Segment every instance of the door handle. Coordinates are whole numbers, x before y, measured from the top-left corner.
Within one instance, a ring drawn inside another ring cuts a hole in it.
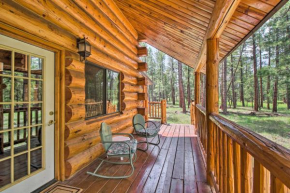
[[[51,120],[48,122],[48,126],[50,126],[56,123],[56,121],[52,120]]]

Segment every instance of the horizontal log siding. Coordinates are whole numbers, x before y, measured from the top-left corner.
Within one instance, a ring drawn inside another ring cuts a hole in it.
[[[68,178],[88,164],[104,152],[100,142],[99,131],[101,122],[105,122],[112,126],[113,132],[132,132],[132,117],[138,112],[136,108],[144,108],[144,103],[139,98],[137,93],[144,93],[144,85],[140,84],[138,80],[142,80],[142,76],[138,70],[138,65],[141,61],[138,57],[138,48],[137,33],[113,1],[109,0],[100,0],[96,1],[80,0],[75,1],[69,0],[54,0],[48,1],[26,0],[13,1],[7,0],[2,0],[0,10],[1,23],[11,26],[29,33],[39,38],[42,38],[67,50],[65,62],[66,68],[66,87],[65,93],[66,107],[65,120],[66,122],[64,138],[65,142],[65,176]],[[76,44],[78,38],[82,38],[83,36],[87,37],[92,46],[92,54],[88,60],[101,66],[121,73],[121,101],[120,101],[122,113],[103,117],[95,119],[85,120],[85,64],[79,61]]]

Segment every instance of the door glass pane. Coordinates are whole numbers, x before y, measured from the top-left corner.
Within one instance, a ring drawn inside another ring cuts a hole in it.
[[[28,148],[27,140],[28,138],[28,129],[18,129],[20,130],[15,130],[14,133],[14,154],[20,153],[27,150]]]
[[[0,104],[0,132],[1,130],[10,129],[11,127],[11,105],[6,105]]]
[[[31,169],[31,173],[36,171],[42,168],[42,148],[35,150],[31,152],[31,163],[30,167]]]
[[[42,81],[35,80],[31,80],[30,94],[31,100],[31,101],[35,102],[40,101],[42,101]]]
[[[27,167],[28,162],[28,158],[27,153],[20,155],[15,157],[14,160],[14,180],[20,179],[21,178],[27,175],[28,175],[28,165]]]
[[[105,70],[94,65],[86,65],[85,69],[86,85],[85,92],[86,90],[86,117],[92,117],[100,115],[105,114],[104,107],[104,96],[105,98],[104,91],[104,82]]]
[[[38,147],[42,145],[42,126],[35,126],[37,127],[32,127],[31,130],[30,147],[31,149],[34,148]]]
[[[12,59],[11,61],[12,56],[12,52],[8,50],[0,49],[0,75],[3,74],[11,74],[11,68],[12,70],[11,66],[13,65],[11,65]]]
[[[26,79],[21,79],[15,78],[14,83],[14,100],[17,102],[27,102],[28,100],[28,80]]]
[[[10,183],[11,181],[11,160],[10,159],[0,162],[1,167],[0,168],[0,188]]]
[[[16,104],[14,107],[14,128],[18,128],[20,127],[27,126],[28,124],[28,104]]]
[[[3,102],[11,102],[11,78],[9,77],[4,77],[0,76],[0,103]]]
[[[10,133],[12,132],[3,132],[5,133],[0,133],[0,159],[2,159],[10,156],[11,154],[11,137]]]
[[[42,104],[40,103],[33,103],[35,104],[31,104],[31,125],[43,124],[42,123]]]
[[[119,111],[119,73],[113,71],[107,70],[107,104],[106,111],[107,109],[107,114],[117,112]]]
[[[27,77],[28,75],[28,56],[24,54],[15,52],[15,57],[14,74],[16,76]]]
[[[33,78],[37,78],[41,79],[42,77],[42,73],[43,59],[36,57],[32,56],[31,59],[31,77]]]

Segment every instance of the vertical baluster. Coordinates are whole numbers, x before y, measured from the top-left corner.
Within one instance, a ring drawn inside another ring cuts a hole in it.
[[[216,157],[217,153],[216,151],[217,149],[215,148],[216,140],[216,126],[213,122],[213,127],[212,132],[213,130],[213,136],[212,134],[213,138],[212,140],[213,142],[213,146],[212,144],[213,149],[213,153],[214,167],[213,166],[214,175],[213,173],[214,177],[218,176],[216,174],[217,172],[216,167],[217,169],[216,161]]]
[[[234,188],[233,173],[233,146],[232,139],[229,137],[227,137],[227,163],[228,167],[227,172],[228,172],[227,177],[228,175],[228,182],[227,191],[228,193],[232,193],[234,192]]]
[[[270,176],[270,192],[273,193],[288,193],[286,186],[277,178],[272,174]]]
[[[218,185],[220,180],[219,177],[220,177],[219,174],[220,165],[219,161],[220,157],[219,154],[220,156],[220,152],[219,148],[220,150],[219,141],[219,127],[216,125],[215,124],[216,137],[214,146],[216,147],[216,167],[215,165],[216,169],[216,182]]]
[[[223,134],[223,154],[224,152],[223,157],[224,160],[223,165],[224,183],[223,182],[224,191],[222,192],[226,193],[227,192],[228,182],[227,174],[228,174],[227,172],[228,168],[227,155],[228,157],[227,152],[227,136],[224,132]]]
[[[224,160],[223,157],[224,159],[223,144],[223,134],[222,130],[219,130],[219,144],[220,156],[219,154],[220,158],[220,167],[219,180],[220,178],[219,183],[219,191],[222,192],[223,192],[224,188],[223,188],[224,186],[223,185],[224,179],[225,181],[223,174],[223,164]]]
[[[265,170],[265,169],[255,158],[254,160],[254,179],[253,188],[255,193],[261,193],[265,192],[265,182],[264,178],[266,173]]]
[[[148,107],[149,105],[149,119],[151,116],[151,106],[150,101]]]
[[[154,117],[156,117],[156,104],[154,102]]]
[[[240,145],[234,141],[233,144],[233,157],[234,161],[233,159],[234,167],[234,187],[235,193],[241,193],[241,189],[240,185],[241,181],[241,164],[240,159],[241,161],[240,154]]]
[[[157,116],[159,119],[160,115],[160,104],[158,102],[157,107],[158,110],[156,111],[158,112]]]
[[[249,193],[251,192],[250,181],[251,164],[251,160],[250,156],[244,148],[241,148],[241,193]]]
[[[152,105],[153,104],[149,103],[150,108],[149,112],[150,116],[151,119],[152,116]]]

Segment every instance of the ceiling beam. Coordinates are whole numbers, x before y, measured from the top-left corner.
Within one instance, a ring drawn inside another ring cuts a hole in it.
[[[226,26],[229,22],[231,18],[238,6],[240,2],[240,0],[217,0],[215,5],[211,19],[209,25],[208,30],[204,39],[200,54],[199,54],[198,58],[195,63],[195,68],[196,70],[200,70],[203,61],[205,61],[206,55],[206,40],[209,39],[215,38],[219,38]]]

